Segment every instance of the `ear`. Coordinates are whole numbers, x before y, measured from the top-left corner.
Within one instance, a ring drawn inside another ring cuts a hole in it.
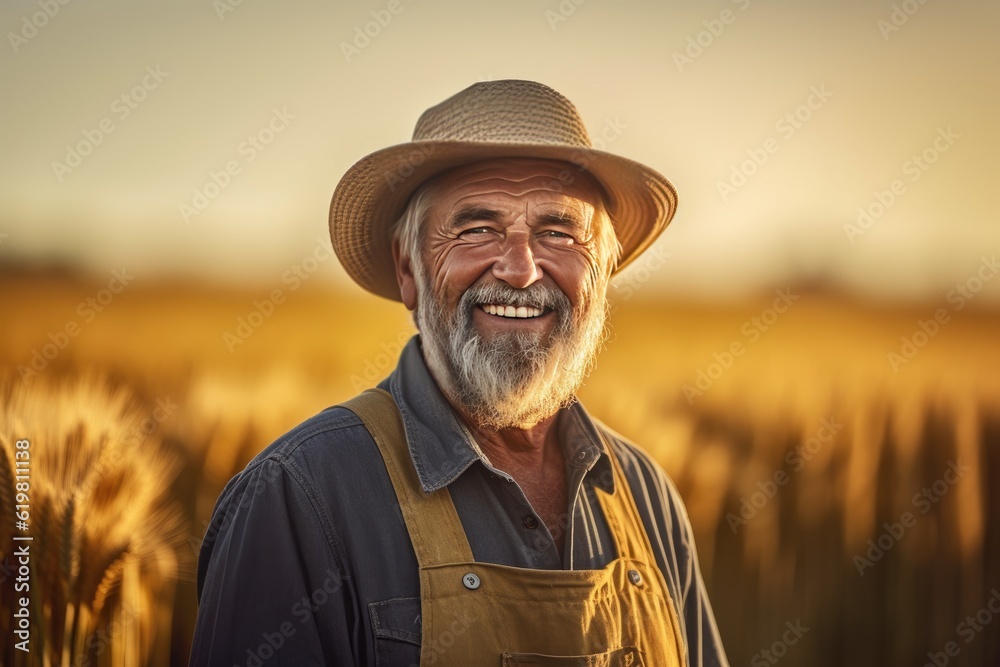
[[[400,242],[398,238],[394,238],[392,242],[392,251],[397,281],[400,291],[403,303],[408,310],[412,311],[416,309],[417,301],[416,279],[414,275],[412,263],[410,258],[402,253]]]

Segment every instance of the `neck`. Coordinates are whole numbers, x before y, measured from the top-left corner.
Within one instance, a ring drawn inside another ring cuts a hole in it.
[[[540,464],[549,457],[545,455],[557,454],[561,451],[556,428],[558,413],[555,413],[532,425],[508,427],[497,430],[479,424],[454,396],[453,386],[446,370],[441,368],[432,355],[425,354],[425,360],[432,376],[461,422],[470,432],[491,463],[495,467],[511,472],[511,468],[532,467]]]
[[[493,466],[513,474],[521,468],[538,468],[552,456],[561,452],[558,440],[557,414],[552,415],[532,426],[524,428],[512,427],[496,430],[480,427],[461,407],[451,403],[459,418],[472,434],[478,444]]]

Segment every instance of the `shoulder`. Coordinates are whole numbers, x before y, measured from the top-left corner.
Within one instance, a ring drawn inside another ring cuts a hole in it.
[[[326,511],[331,500],[345,491],[344,479],[372,469],[371,462],[380,455],[361,419],[346,408],[335,406],[326,409],[303,422],[279,437],[255,456],[244,469],[230,479],[218,500],[216,512],[226,505],[238,504],[242,508],[249,509],[249,497],[259,497],[266,503],[277,503],[286,507],[294,505],[305,511],[310,505],[322,523],[327,523]]]
[[[304,463],[316,458],[343,456],[348,453],[344,450],[364,442],[367,431],[362,421],[351,410],[333,405],[303,422],[281,436],[260,452],[247,464],[247,470],[269,461],[281,464],[289,462]]]
[[[327,409],[303,422],[278,438],[254,457],[245,468],[230,479],[218,498],[202,544],[203,556],[207,556],[218,541],[230,533],[244,535],[273,533],[273,525],[284,525],[295,532],[298,540],[309,539],[311,535],[324,538],[332,549],[338,562],[342,562],[343,550],[339,535],[343,509],[351,505],[359,487],[369,483],[382,467],[373,465],[380,455],[362,421],[352,411],[336,406]]]
[[[611,446],[612,451],[620,463],[633,489],[633,495],[637,489],[642,491],[645,500],[665,502],[671,505],[679,505],[682,509],[683,503],[675,485],[665,470],[646,450],[597,419],[591,417],[597,429],[604,435],[605,439]],[[657,498],[646,498],[650,490],[657,492]],[[637,504],[641,498],[636,497]]]

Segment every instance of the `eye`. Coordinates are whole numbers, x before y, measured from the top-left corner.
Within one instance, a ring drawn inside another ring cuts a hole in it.
[[[556,230],[544,230],[541,234],[541,236],[546,237],[562,239],[568,239],[572,240],[574,238],[572,235]]]
[[[477,235],[485,233],[490,231],[490,228],[483,226],[478,227],[474,227],[464,230],[459,233],[459,236],[470,235]]]

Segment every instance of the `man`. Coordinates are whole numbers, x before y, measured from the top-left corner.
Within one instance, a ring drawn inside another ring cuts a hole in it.
[[[343,177],[332,199],[330,225],[333,245],[346,270],[360,285],[411,309],[419,332],[404,348],[397,369],[375,389],[315,416],[264,450],[224,490],[202,547],[198,578],[200,607],[191,665],[655,665],[726,665],[683,504],[664,472],[648,455],[588,415],[574,397],[603,342],[608,279],[652,243],[672,217],[677,199],[670,183],[652,169],[593,149],[574,105],[550,88],[528,81],[495,81],[473,85],[423,114],[410,143],[381,150],[361,160]]]

